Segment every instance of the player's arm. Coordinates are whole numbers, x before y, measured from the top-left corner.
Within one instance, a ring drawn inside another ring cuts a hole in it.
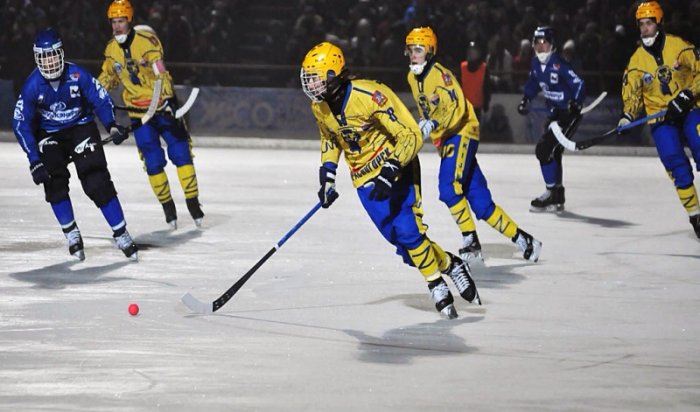
[[[317,120],[320,134],[321,150],[321,165],[319,169],[319,179],[320,187],[318,192],[318,196],[323,208],[328,208],[339,196],[335,188],[336,175],[339,158],[341,153],[341,149],[335,140],[324,126]]]
[[[389,160],[395,160],[403,167],[416,157],[423,144],[421,136],[421,132],[415,120],[408,109],[393,91],[386,87],[382,87],[380,91],[375,91],[375,94],[379,92],[383,95],[384,99],[381,96],[373,97],[369,103],[374,111],[376,118],[384,128],[395,140],[395,148],[393,152],[389,154]]]
[[[167,97],[175,97],[172,78],[165,65],[163,48],[161,43],[156,34],[137,32],[137,36],[139,36],[139,43],[145,47],[142,54],[142,58],[146,64],[145,65],[150,67],[156,80],[161,78],[162,82],[162,88],[161,95]],[[172,107],[173,111],[178,107]]]
[[[696,98],[700,95],[700,47],[695,47],[691,44],[687,44],[690,46],[682,50],[678,59],[681,65],[687,65],[691,70],[692,82],[689,89]]]
[[[623,118],[626,118],[630,121],[634,119],[641,110],[643,104],[642,85],[642,77],[644,72],[634,67],[629,64],[623,75],[623,79],[621,95],[623,104]]]
[[[28,160],[32,164],[40,160],[35,134],[36,94],[33,87],[25,85],[19,96],[15,106],[13,120],[13,130],[18,142],[27,156]]]
[[[110,57],[109,53],[109,46],[105,50],[105,58],[103,62],[101,67],[101,71],[98,77],[99,82],[108,92],[118,87],[120,82],[117,74],[114,70],[114,60]]]
[[[528,79],[523,87],[523,97],[520,102],[517,108],[518,113],[522,115],[527,115],[529,112],[529,104],[532,99],[536,96],[540,89],[539,83],[534,69],[531,69]]]
[[[566,81],[569,87],[573,92],[572,99],[580,109],[583,105],[586,97],[585,82],[574,70],[573,68],[567,65],[566,72]]]
[[[455,124],[455,118],[465,113],[469,113],[468,106],[471,105],[466,99],[460,86],[451,75],[450,80],[446,81],[444,76],[439,76],[442,78],[438,80],[438,85],[432,95],[437,95],[439,99],[439,103],[433,112],[432,120],[436,121],[435,130],[431,135],[433,141],[440,140],[444,131],[451,125]]]
[[[108,131],[116,122],[114,110],[114,105],[110,95],[98,80],[90,75],[86,70],[79,69],[80,75],[78,82],[82,93],[97,116]]]

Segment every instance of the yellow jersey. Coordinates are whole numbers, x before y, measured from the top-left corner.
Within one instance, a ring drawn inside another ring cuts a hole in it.
[[[111,39],[107,45],[104,53],[105,57],[98,80],[108,91],[118,87],[120,83],[125,87],[122,96],[126,107],[145,108],[149,106],[152,96],[154,83],[157,78],[162,78],[162,87],[159,104],[159,108],[166,98],[174,97],[172,79],[163,62],[163,49],[160,41],[154,32],[132,29],[133,33],[127,41],[129,47],[122,47],[115,39]],[[136,118],[143,115],[135,112],[129,115]]]
[[[479,140],[479,123],[471,103],[465,98],[460,84],[451,71],[437,62],[427,65],[424,71],[420,76],[409,72],[407,79],[422,118],[436,121],[437,125],[430,134],[433,144],[440,147],[443,139],[459,134],[474,140]]]
[[[670,101],[677,96],[679,92],[689,88],[696,97],[700,92],[700,51],[691,44],[679,37],[672,35],[665,35],[665,41],[659,61],[641,45],[632,56],[624,73],[623,79],[622,96],[624,112],[636,117],[644,106],[647,115],[652,115],[666,109]]]
[[[379,82],[363,79],[356,79],[347,82],[345,98],[341,111],[338,115],[334,115],[327,102],[312,103],[311,108],[320,131],[322,164],[329,162],[337,165],[342,151],[346,163],[349,168],[354,187],[359,187],[378,175],[386,159],[397,160],[403,167],[416,157],[422,146],[421,133],[415,120],[407,108],[391,89]]]

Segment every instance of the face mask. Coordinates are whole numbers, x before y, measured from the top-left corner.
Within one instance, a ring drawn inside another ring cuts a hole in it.
[[[541,64],[546,64],[549,60],[552,54],[552,50],[548,52],[536,53],[536,55]]]
[[[658,36],[659,32],[657,31],[654,36],[650,37],[642,37],[641,39],[643,44],[647,47],[651,47],[654,43],[656,39]]]
[[[118,35],[114,35],[115,40],[120,44],[123,44],[126,40],[128,36],[127,34],[122,34]]]
[[[421,75],[427,63],[427,61],[419,64],[411,64],[409,65],[410,71],[416,75]]]

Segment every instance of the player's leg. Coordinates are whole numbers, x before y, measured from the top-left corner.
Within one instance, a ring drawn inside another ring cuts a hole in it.
[[[546,189],[544,193],[531,201],[531,206],[530,210],[533,212],[558,212],[564,210],[564,188],[561,181],[562,176],[561,153],[557,157],[558,142],[551,131],[547,130],[538,141],[535,148],[536,156],[539,162],[542,175],[545,183]]]
[[[162,135],[167,144],[167,151],[169,159],[176,165],[180,183],[184,193],[188,209],[197,226],[200,227],[204,216],[199,200],[198,181],[193,161],[192,146],[192,142],[188,133],[181,123],[176,121],[170,117],[166,117],[167,124],[162,127]]]
[[[474,160],[478,146],[478,141],[472,140],[465,136],[456,135],[445,140],[440,150],[441,159],[438,179],[439,199],[446,204],[463,237],[463,244],[459,252],[461,257],[469,263],[477,261],[483,261],[481,247],[476,230],[476,228],[464,190],[464,180]]]
[[[138,256],[138,248],[131,238],[126,228],[126,220],[107,166],[105,155],[96,124],[92,122],[85,125],[72,127],[70,134],[70,139],[75,145],[71,154],[79,178],[84,192],[95,204],[99,208],[113,232],[113,237],[119,249],[130,259],[137,260]]]
[[[700,172],[700,109],[697,108],[690,111],[685,120],[684,125],[684,133],[695,163],[696,170]],[[684,197],[687,199],[684,203],[684,207],[687,203],[686,210],[688,210],[689,218],[691,224],[697,237],[700,238],[700,206],[698,206],[698,196],[694,185],[692,183]]]
[[[156,116],[147,124],[137,128],[134,131],[134,137],[152,189],[159,202],[163,207],[166,223],[173,229],[177,229],[177,214],[175,205],[172,197],[168,178],[164,170],[166,163],[165,153],[161,146],[159,134],[156,128],[150,123],[159,121],[163,116]]]
[[[530,261],[537,262],[541,251],[542,243],[518,227],[517,223],[499,206],[494,203],[485,177],[475,159],[473,167],[469,172],[468,179],[467,197],[477,219],[486,221],[488,224],[506,237],[510,239],[523,254],[523,258]]]
[[[67,240],[69,254],[80,260],[85,260],[83,240],[75,219],[71,200],[69,194],[69,185],[70,173],[67,168],[69,154],[72,149],[72,143],[58,135],[44,135],[40,137],[40,157],[50,176],[50,180],[44,184],[45,199],[51,206],[53,212]]]

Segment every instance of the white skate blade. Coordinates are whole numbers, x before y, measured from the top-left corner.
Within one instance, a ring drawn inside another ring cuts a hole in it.
[[[195,226],[198,228],[202,228],[203,218],[196,218],[198,219],[194,219]]]
[[[81,261],[84,261],[85,259],[85,255],[84,250],[79,250],[72,254],[72,256]]]
[[[213,313],[213,305],[210,303],[201,302],[188,292],[182,296],[181,301],[193,312],[200,314],[205,314],[205,315]]]
[[[168,225],[171,230],[176,230],[177,228],[177,219],[176,219],[166,223],[168,224]]]
[[[449,304],[440,311],[441,316],[447,319],[453,319],[458,318],[458,315],[456,310],[453,304]]]
[[[530,207],[530,212],[537,213],[556,213],[563,212],[564,210],[564,206],[563,204],[559,204],[557,205],[549,205],[545,207],[542,208],[533,206]]]

